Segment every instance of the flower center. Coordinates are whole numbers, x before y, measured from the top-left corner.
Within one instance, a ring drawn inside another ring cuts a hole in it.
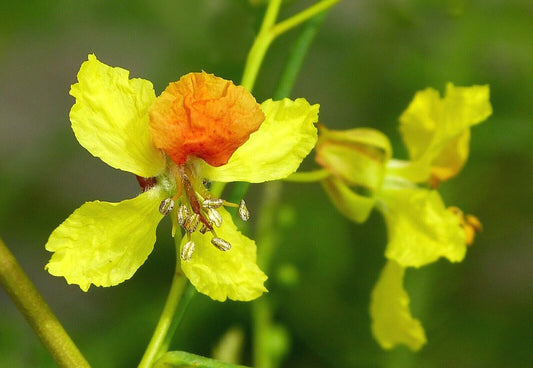
[[[194,252],[195,244],[191,239],[191,234],[198,231],[202,234],[210,232],[212,236],[211,243],[216,247],[222,251],[227,251],[231,249],[231,244],[217,235],[216,228],[221,226],[223,221],[222,217],[217,209],[223,206],[238,208],[238,212],[241,219],[246,222],[249,218],[249,212],[243,199],[238,205],[213,196],[205,186],[202,180],[191,169],[186,163],[182,165],[170,165],[170,172],[176,184],[176,193],[173,197],[164,199],[161,203],[159,209],[160,213],[164,215],[171,215],[173,225],[172,234],[174,235],[178,225],[184,230],[187,237],[187,242],[183,247],[181,253],[181,258],[186,261],[190,260]]]

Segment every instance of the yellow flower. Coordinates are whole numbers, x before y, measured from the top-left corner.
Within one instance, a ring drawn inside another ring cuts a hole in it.
[[[206,73],[191,73],[172,83],[157,99],[151,82],[141,79],[129,79],[129,72],[120,68],[112,68],[98,61],[94,55],[90,55],[78,72],[78,83],[73,85],[70,92],[77,100],[70,113],[73,130],[80,144],[92,154],[111,166],[135,174],[143,190],[137,197],[117,203],[95,201],[85,203],[52,232],[45,248],[54,253],[45,268],[53,275],[65,277],[68,283],[78,285],[86,292],[92,283],[97,286],[112,286],[131,278],[152,251],[156,238],[156,228],[164,215],[171,215],[174,232],[179,224],[185,233],[180,247],[182,270],[198,290],[216,300],[252,300],[266,291],[264,284],[266,276],[256,264],[256,243],[240,233],[224,206],[239,207],[240,217],[246,221],[249,215],[244,202],[233,204],[213,196],[204,185],[204,180],[261,182],[283,178],[295,171],[317,141],[315,124],[318,114],[318,105],[310,105],[305,99],[273,101],[268,100],[259,105],[247,90],[228,81]]]
[[[384,254],[388,260],[373,293],[371,300],[372,332],[383,348],[391,348],[401,342],[416,351],[427,342],[420,322],[412,318],[408,307],[409,299],[402,287],[405,267],[421,267],[443,257],[453,262],[459,262],[465,257],[467,245],[472,243],[475,232],[481,229],[480,220],[470,215],[464,217],[461,211],[455,208],[446,208],[439,193],[420,183],[436,187],[439,181],[445,180],[457,174],[467,159],[471,126],[487,118],[491,113],[488,86],[458,87],[448,84],[445,98],[440,99],[436,90],[427,89],[416,94],[414,99],[400,118],[400,130],[410,156],[409,161],[392,159],[392,150],[388,138],[378,131],[366,128],[358,128],[345,131],[334,131],[321,127],[317,148],[317,162],[332,174],[321,182],[332,201],[343,214],[355,222],[365,222],[373,208],[377,208],[384,216],[388,234],[388,243]]]

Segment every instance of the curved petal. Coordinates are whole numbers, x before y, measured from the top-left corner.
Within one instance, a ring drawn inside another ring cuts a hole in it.
[[[52,232],[46,245],[47,250],[54,253],[45,268],[54,276],[64,276],[68,284],[78,284],[82,290],[87,291],[92,283],[96,286],[111,286],[116,285],[130,278],[143,263],[151,252],[156,239],[156,228],[163,216],[159,212],[159,205],[164,196],[158,188],[154,188],[132,199],[116,203],[95,201],[86,203],[76,210],[57,228]]]
[[[476,85],[469,87],[459,87],[455,86],[451,83],[447,83],[444,101],[446,105],[447,118],[446,125],[452,127],[451,131],[460,132],[466,128],[480,123],[492,114],[492,108],[489,100],[490,96],[489,85]]]
[[[439,155],[433,160],[430,173],[441,181],[447,180],[457,175],[465,164],[469,154],[470,130],[467,129],[448,142],[442,149]]]
[[[388,261],[381,273],[380,277],[375,286],[371,296],[370,311],[372,322],[371,327],[373,335],[383,349],[390,349],[399,344],[404,344],[414,351],[419,350],[426,342],[426,338],[424,330],[419,320],[412,318],[409,306],[409,297],[403,287],[404,268],[393,261]]]
[[[391,159],[387,164],[385,176],[387,178],[395,177],[400,179],[398,180],[406,180],[412,183],[419,183],[426,182],[430,176],[431,170],[431,163],[426,159],[421,159],[414,161],[403,160],[395,159]]]
[[[215,300],[224,301],[228,298],[234,300],[248,301],[258,297],[267,290],[263,285],[267,277],[259,268],[256,263],[256,246],[254,241],[241,234],[232,221],[231,215],[223,208],[217,209],[222,217],[222,226],[216,230],[218,236],[231,244],[231,249],[225,252],[221,251],[211,244],[212,235],[196,232],[191,235],[191,239],[195,244],[195,249],[190,260],[181,262],[183,271],[198,291],[209,296]],[[187,241],[186,237],[182,241],[182,247]]]
[[[200,176],[216,181],[226,182],[241,181],[256,183],[284,178],[296,171],[303,159],[307,156],[314,146],[317,140],[317,130],[314,124],[318,118],[319,105],[310,105],[305,99],[301,98],[293,101],[288,99],[277,101],[267,100],[261,104],[261,108],[267,117],[258,130],[250,135],[249,139],[234,152],[227,164],[219,167],[211,167],[198,159],[197,163]]]
[[[342,214],[354,222],[359,223],[365,222],[372,210],[376,201],[374,197],[363,196],[353,191],[340,180],[332,177],[322,180],[323,187],[333,203]]]
[[[392,151],[390,143],[387,137],[382,133],[374,129],[368,128],[357,128],[343,131],[329,130],[322,126],[320,128],[320,134],[316,148],[316,161],[336,176],[340,177],[346,182],[351,185],[361,186],[367,189],[373,190],[378,189],[381,185],[385,171],[385,165],[392,155]]]
[[[411,160],[415,160],[421,157],[426,151],[430,145],[441,120],[443,116],[443,108],[440,97],[439,92],[432,88],[428,88],[417,92],[409,105],[399,118],[400,124],[399,129],[403,140],[409,153]]]
[[[220,166],[226,164],[235,150],[248,140],[251,133],[257,130],[265,118],[260,106],[251,94],[243,86],[235,86],[232,82],[206,73],[192,73],[182,76],[178,82],[170,83],[158,98],[149,110],[151,130],[154,144],[165,151],[176,164],[184,164],[190,154],[201,158],[212,166]]]
[[[450,178],[456,175],[465,163],[468,156],[469,132],[470,127],[483,121],[493,112],[489,99],[489,85],[477,85],[470,87],[456,87],[449,82],[446,87],[446,93],[444,98],[440,98],[438,91],[430,88],[417,92],[413,100],[400,117],[400,132],[409,152],[410,158],[414,162],[423,160],[431,167],[431,174],[436,178],[442,181]]]
[[[419,267],[432,262],[443,256],[454,263],[460,261],[464,258],[466,251],[466,242],[465,233],[460,224],[459,218],[445,208],[443,201],[437,191],[418,188],[387,189],[378,194],[381,201],[378,207],[384,215],[388,232],[388,243],[385,254],[388,259],[394,260],[404,267],[409,266]]]
[[[156,99],[151,82],[143,79],[129,79],[129,72],[121,68],[113,68],[98,61],[95,55],[89,55],[88,60],[82,64],[78,73],[78,82],[71,87],[70,94],[77,99],[70,113],[72,128],[80,144],[92,154],[112,167],[133,173],[142,177],[153,177],[161,173],[165,165],[165,155],[152,144],[148,123],[148,109]]]

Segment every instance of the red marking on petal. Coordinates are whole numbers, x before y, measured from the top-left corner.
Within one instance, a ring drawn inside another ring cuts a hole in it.
[[[144,178],[136,175],[137,180],[142,189],[142,192],[145,192],[150,189],[154,187],[157,183],[156,178],[152,177],[153,178]]]

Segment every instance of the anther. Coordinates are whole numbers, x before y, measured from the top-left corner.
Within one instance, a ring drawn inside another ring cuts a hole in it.
[[[249,219],[250,215],[250,214],[246,206],[244,199],[242,199],[239,205],[238,212],[240,217],[243,221],[247,221]]]
[[[205,234],[209,229],[205,224],[202,224],[202,226],[199,231],[201,234]]]
[[[185,219],[185,221],[183,227],[187,232],[192,233],[196,230],[199,223],[200,217],[197,213],[193,213]]]
[[[174,207],[174,200],[171,198],[167,198],[160,202],[159,211],[162,215],[166,216],[167,215],[171,212]]]
[[[185,243],[181,251],[181,253],[180,255],[182,260],[187,261],[189,261],[191,258],[195,248],[195,243],[192,241],[187,241],[189,242]]]
[[[189,213],[188,209],[186,205],[182,204],[178,209],[177,220],[179,224],[179,225],[183,227],[185,223],[185,220],[189,217]]]
[[[211,239],[211,243],[220,250],[223,251],[227,251],[231,249],[231,244],[225,240],[217,237],[214,237]]]
[[[465,222],[473,228],[478,233],[482,231],[483,227],[480,221],[477,217],[473,215],[467,214],[465,218]]]
[[[217,198],[207,198],[202,202],[202,206],[205,208],[216,208],[220,207],[224,203],[223,199]]]
[[[222,223],[222,218],[219,212],[216,210],[212,208],[208,208],[207,211],[207,215],[209,219],[215,226],[220,227]]]

